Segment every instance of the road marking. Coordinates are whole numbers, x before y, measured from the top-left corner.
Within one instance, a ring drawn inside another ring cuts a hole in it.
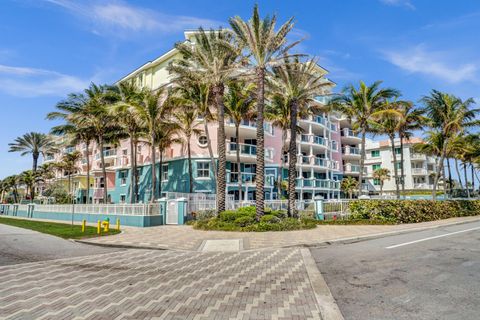
[[[399,244],[386,247],[386,249],[391,249],[399,247],[417,243],[425,241],[431,240],[448,236],[462,233],[476,230],[480,229],[480,227],[475,227],[477,228],[472,228],[460,231],[454,232],[449,233],[437,236],[430,237],[413,241]]]

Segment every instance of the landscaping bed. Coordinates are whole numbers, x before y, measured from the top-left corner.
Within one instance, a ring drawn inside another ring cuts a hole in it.
[[[3,224],[32,230],[66,239],[77,239],[86,238],[109,235],[116,234],[121,232],[111,228],[108,232],[103,232],[103,228],[100,235],[97,234],[97,227],[86,226],[85,231],[86,232],[82,232],[82,227],[79,225],[75,225],[58,223],[38,221],[29,220],[14,218],[10,218],[0,217],[0,223]]]
[[[282,211],[274,211],[266,209],[265,214],[259,221],[256,220],[255,207],[252,206],[241,208],[235,211],[234,210],[221,212],[218,217],[213,216],[213,217],[207,215],[202,217],[192,223],[195,229],[208,230],[233,231],[255,231],[259,232],[270,231],[287,231],[294,230],[311,229],[316,227],[317,221],[312,218],[306,217],[302,217],[298,219],[287,217],[286,212]]]

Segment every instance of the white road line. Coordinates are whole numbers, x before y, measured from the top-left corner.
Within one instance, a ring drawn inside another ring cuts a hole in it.
[[[476,230],[480,229],[480,227],[475,227],[477,228],[472,228],[455,232],[453,232],[437,236],[430,237],[417,240],[409,242],[399,244],[386,247],[386,249],[391,249],[399,247],[417,243],[425,241],[431,240],[448,236]]]

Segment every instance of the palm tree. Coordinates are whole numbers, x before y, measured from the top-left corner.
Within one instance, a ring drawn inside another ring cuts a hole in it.
[[[398,127],[398,134],[400,142],[400,151],[401,173],[401,181],[402,193],[405,194],[405,178],[404,153],[404,141],[410,139],[413,135],[413,131],[422,129],[427,120],[423,115],[423,110],[416,108],[412,102],[408,101],[403,101],[399,106],[400,117]]]
[[[5,178],[2,182],[2,183],[7,191],[10,190],[12,191],[14,200],[14,203],[18,203],[19,202],[18,191],[18,187],[19,177],[15,175],[13,175]]]
[[[236,156],[238,180],[239,201],[242,201],[242,180],[243,180],[241,167],[240,154],[240,140],[239,129],[241,122],[245,119],[249,120],[254,118],[254,114],[253,109],[255,101],[254,94],[255,85],[251,83],[249,84],[242,81],[231,81],[228,86],[228,91],[225,97],[225,110],[227,114],[233,122],[235,126]]]
[[[159,175],[160,179],[159,188],[159,194],[161,197],[162,191],[162,180],[163,160],[163,156],[166,150],[172,146],[172,145],[182,143],[182,140],[178,137],[179,129],[179,124],[175,122],[169,123],[163,123],[157,128],[158,130],[156,134],[157,136],[157,143],[159,151]]]
[[[151,197],[150,201],[153,203],[157,195],[156,168],[156,147],[158,143],[158,133],[166,122],[170,117],[170,113],[172,109],[172,104],[168,98],[168,94],[165,88],[161,87],[157,91],[153,92],[144,90],[141,103],[133,106],[135,115],[139,124],[145,128],[145,133],[148,139],[151,149]]]
[[[230,19],[230,25],[240,46],[248,50],[246,58],[248,58],[255,74],[257,91],[257,105],[256,109],[257,119],[257,132],[256,130],[257,150],[256,179],[256,209],[257,219],[264,215],[264,170],[265,166],[264,135],[264,122],[265,88],[266,74],[271,66],[281,63],[288,51],[298,43],[298,41],[288,44],[287,41],[287,36],[294,26],[292,17],[277,30],[275,30],[277,19],[275,15],[271,18],[267,16],[263,19],[260,18],[258,7],[259,6],[255,5],[251,19],[245,22],[241,17],[237,16]]]
[[[429,96],[424,96],[422,99],[426,116],[430,119],[429,126],[438,130],[443,137],[443,142],[440,157],[440,162],[434,177],[434,185],[432,194],[432,198],[436,200],[436,190],[443,168],[445,159],[447,155],[447,148],[450,140],[455,136],[465,131],[466,128],[478,125],[478,121],[475,120],[476,115],[480,110],[476,109],[471,109],[471,105],[475,102],[471,98],[464,101],[452,95],[440,92],[433,89]]]
[[[358,190],[359,184],[358,180],[350,176],[343,178],[343,180],[341,182],[341,189],[344,193],[348,194],[350,199],[354,198],[353,197],[353,192],[356,190]]]
[[[343,90],[343,94],[335,97],[328,104],[329,108],[338,111],[347,117],[352,124],[354,131],[361,133],[361,151],[360,166],[359,181],[362,182],[364,173],[364,164],[366,153],[365,148],[366,134],[369,130],[369,126],[372,119],[372,114],[382,108],[385,100],[401,95],[397,90],[389,88],[380,88],[381,81],[374,82],[372,85],[368,86],[361,80],[358,90],[352,84]]]
[[[394,166],[394,173],[397,199],[400,199],[400,185],[401,183],[398,175],[398,171],[395,142],[395,136],[399,129],[401,122],[402,114],[400,110],[400,106],[405,104],[408,102],[395,100],[393,101],[386,100],[381,109],[372,113],[372,121],[370,124],[370,130],[376,134],[386,134],[389,138],[391,146],[392,157]],[[400,162],[401,167],[403,167],[403,162]]]
[[[35,193],[35,188],[36,184],[40,181],[40,177],[38,171],[34,172],[33,170],[29,170],[22,172],[18,177],[18,182],[24,184],[26,187],[26,194],[29,194],[30,198],[30,202],[33,202]]]
[[[30,132],[16,138],[13,143],[9,143],[9,152],[20,152],[22,157],[28,154],[32,154],[33,163],[32,170],[34,173],[37,169],[38,161],[40,154],[44,155],[48,151],[54,147],[54,143],[48,135],[41,133],[34,132]]]
[[[383,191],[384,183],[385,181],[390,179],[391,178],[390,174],[390,170],[389,170],[386,168],[379,168],[373,172],[373,178],[379,180],[380,184],[380,196],[383,196]]]
[[[54,149],[54,143],[51,138],[47,135],[42,133],[30,132],[20,137],[16,138],[14,142],[9,144],[10,147],[9,152],[21,152],[22,157],[23,155],[31,154],[33,159],[33,163],[32,170],[34,175],[37,171],[38,161],[40,155],[45,156],[46,153]],[[35,196],[35,187],[31,191],[32,202]]]
[[[183,135],[184,141],[187,147],[188,166],[189,180],[189,193],[193,193],[194,185],[192,165],[191,156],[191,137],[194,135],[199,135],[202,131],[196,127],[199,125],[197,118],[198,114],[196,109],[188,108],[184,108],[181,111],[176,113],[175,116],[177,122],[179,126],[179,132]]]
[[[240,54],[240,49],[234,45],[232,35],[228,32],[222,30],[218,31],[211,30],[207,32],[200,28],[199,32],[195,34],[194,38],[195,46],[190,43],[180,43],[175,46],[184,59],[182,59],[173,63],[169,68],[178,78],[202,80],[206,82],[211,89],[213,99],[217,111],[218,129],[218,165],[217,188],[217,211],[221,212],[225,210],[226,189],[226,143],[224,110],[224,95],[225,85],[232,77],[237,65],[237,59]]]
[[[293,59],[285,58],[284,63],[279,66],[273,67],[273,77],[271,81],[272,90],[278,95],[283,95],[290,109],[290,140],[288,152],[289,156],[288,185],[289,185],[288,196],[288,215],[296,217],[297,213],[295,202],[296,198],[295,186],[296,178],[297,150],[296,138],[297,128],[297,121],[300,115],[309,111],[310,105],[314,102],[314,98],[323,93],[325,87],[331,86],[318,71],[318,65],[314,59],[304,63],[300,62],[297,58]]]
[[[137,155],[136,156],[137,151],[138,141],[143,129],[138,121],[135,112],[135,106],[138,106],[142,100],[142,91],[134,82],[122,82],[117,86],[118,102],[112,106],[110,111],[118,123],[129,136],[130,150],[130,179],[131,183],[130,192],[130,203],[136,203],[138,198]]]
[[[64,172],[64,174],[66,173],[68,177],[68,191],[71,197],[71,201],[74,201],[74,193],[72,189],[71,178],[73,174],[78,171],[79,167],[78,169],[77,163],[82,157],[81,153],[77,151],[75,151],[71,153],[64,154],[61,160],[61,161],[56,164],[56,167]]]

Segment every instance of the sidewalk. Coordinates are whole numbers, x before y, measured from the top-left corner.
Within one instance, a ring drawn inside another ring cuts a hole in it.
[[[426,228],[432,228],[461,223],[480,220],[480,216],[455,218],[414,224],[392,225],[320,225],[316,229],[296,231],[276,232],[232,232],[195,230],[190,226],[162,226],[146,228],[124,228],[121,234],[105,237],[82,240],[82,242],[100,245],[120,246],[157,249],[197,251],[204,247],[206,240],[220,240],[235,239],[241,242],[240,250],[276,248],[295,246],[311,246],[333,241],[338,241],[356,238],[380,236],[385,233],[396,233],[413,231]]]

